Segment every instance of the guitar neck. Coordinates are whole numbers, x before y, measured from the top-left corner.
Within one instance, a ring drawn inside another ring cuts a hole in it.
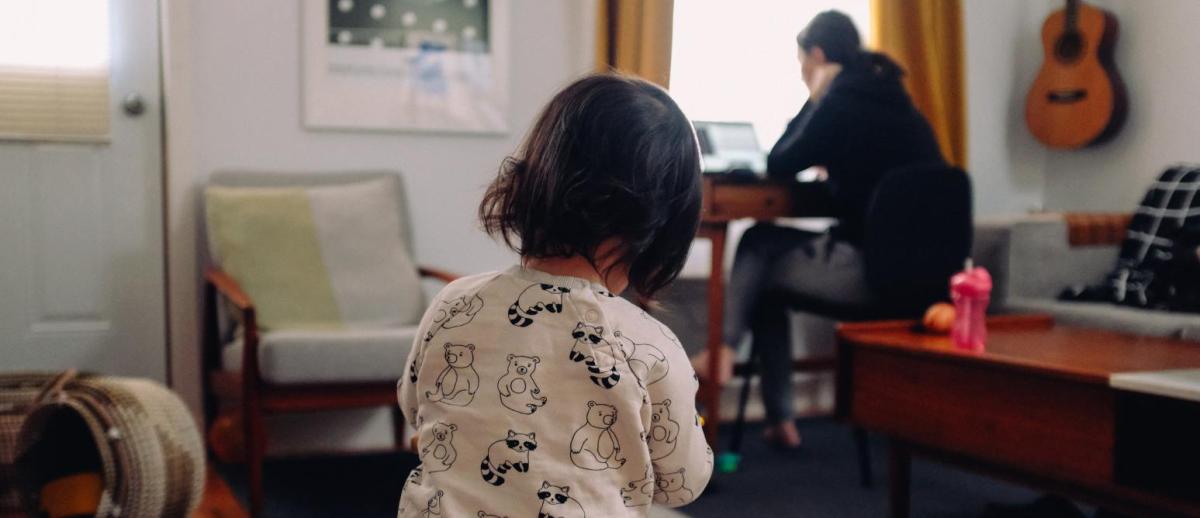
[[[1076,31],[1078,27],[1078,15],[1080,0],[1066,0],[1066,4],[1064,22],[1064,32],[1068,33],[1072,33]]]

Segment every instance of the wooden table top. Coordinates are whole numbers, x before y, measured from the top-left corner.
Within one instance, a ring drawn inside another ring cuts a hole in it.
[[[1139,336],[1104,330],[1056,326],[1049,316],[1014,315],[989,318],[988,340],[984,351],[978,352],[956,348],[948,336],[917,331],[912,321],[869,322],[845,324],[839,327],[838,334],[842,341],[858,347],[880,348],[956,361],[1024,370],[1091,383],[1108,384],[1110,376],[1117,373],[1155,371],[1190,368],[1200,368],[1200,343],[1173,339]]]

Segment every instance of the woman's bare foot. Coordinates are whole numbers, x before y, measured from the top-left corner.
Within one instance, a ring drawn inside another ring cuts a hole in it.
[[[723,386],[729,383],[733,376],[735,357],[735,353],[733,349],[722,344],[718,358],[718,366],[715,381],[709,371],[709,351],[706,349],[691,359],[693,368],[700,378],[707,381],[714,381],[719,385]]]
[[[766,440],[771,444],[777,447],[788,449],[794,449],[799,447],[802,443],[802,438],[792,420],[785,420],[785,421],[768,426],[764,434]]]

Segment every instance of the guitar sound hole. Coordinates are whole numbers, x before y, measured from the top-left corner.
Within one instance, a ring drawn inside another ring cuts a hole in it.
[[[1062,34],[1057,40],[1055,46],[1055,56],[1057,60],[1063,63],[1071,63],[1077,61],[1083,55],[1084,41],[1081,35],[1077,32],[1071,32]]]
[[[1081,101],[1087,97],[1087,91],[1083,89],[1073,89],[1071,90],[1058,90],[1050,91],[1047,95],[1047,100],[1053,104],[1068,104]]]

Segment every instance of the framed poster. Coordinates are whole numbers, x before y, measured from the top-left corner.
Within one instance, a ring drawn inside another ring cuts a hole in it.
[[[505,133],[508,128],[508,71],[509,67],[508,0],[304,0],[302,35],[303,85],[303,119],[306,127],[317,129],[358,129],[485,133]]]

